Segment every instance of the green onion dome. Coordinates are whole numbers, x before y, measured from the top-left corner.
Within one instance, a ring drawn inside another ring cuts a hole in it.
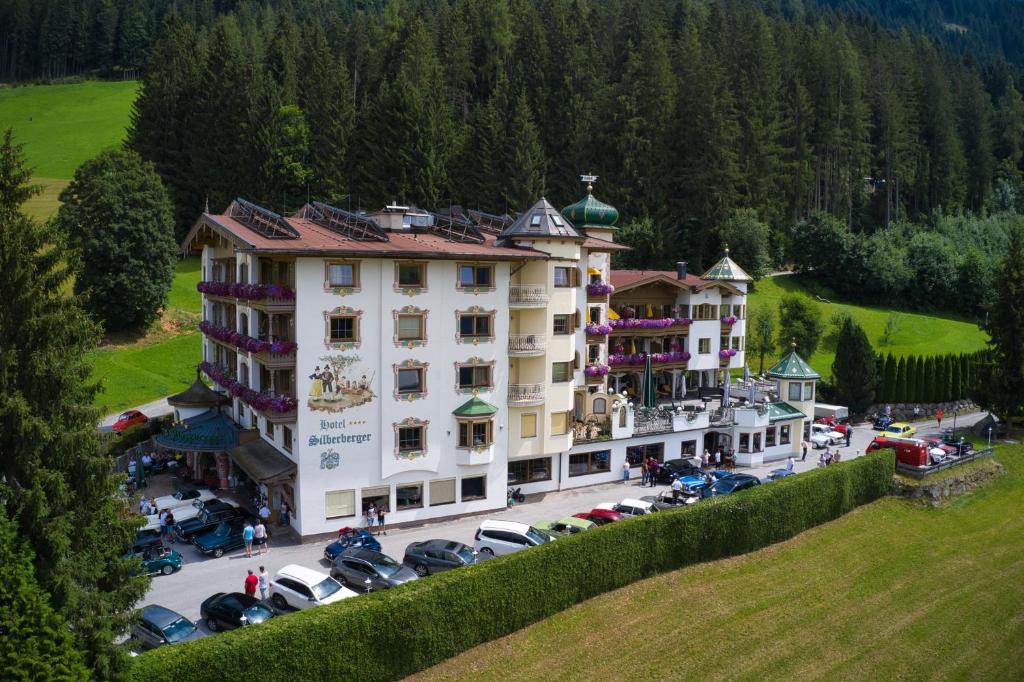
[[[618,213],[617,209],[594,198],[592,191],[592,186],[587,186],[588,193],[586,197],[575,203],[563,208],[561,212],[563,216],[576,226],[584,228],[609,229],[616,229],[615,224],[618,218]]]

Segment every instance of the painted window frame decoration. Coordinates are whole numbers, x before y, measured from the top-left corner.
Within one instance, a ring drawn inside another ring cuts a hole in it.
[[[394,381],[394,386],[393,395],[395,400],[401,402],[410,402],[428,397],[427,384],[429,363],[411,359],[407,359],[393,365]],[[398,382],[399,370],[416,369],[421,371],[422,375],[421,389],[419,392],[403,393],[399,393],[399,380]]]
[[[482,358],[474,356],[464,361],[457,361],[454,363],[455,375],[455,380],[454,387],[457,394],[464,395],[477,395],[481,393],[490,392],[494,390],[494,376],[496,360],[486,360]],[[461,387],[459,380],[460,369],[464,367],[485,367],[489,368],[489,382],[486,386],[470,387]]]
[[[340,259],[327,259],[325,263],[324,291],[343,296],[361,292],[361,261]],[[333,265],[351,265],[353,268],[353,285],[347,286],[332,285],[330,279],[330,267]]]
[[[408,417],[400,421],[393,423],[394,435],[394,455],[396,459],[410,461],[426,456],[428,452],[427,439],[427,430],[430,420],[422,420],[415,417]],[[406,428],[418,428],[421,432],[421,448],[413,450],[400,450],[399,435],[400,430]]]
[[[394,331],[393,336],[393,343],[396,348],[406,348],[410,349],[425,346],[428,340],[427,329],[427,321],[429,313],[429,309],[423,309],[410,305],[397,309],[393,310]],[[415,315],[421,317],[422,333],[422,338],[417,340],[411,339],[399,339],[399,317],[404,315]]]
[[[403,261],[395,261],[394,266],[394,273],[393,288],[395,292],[405,295],[414,296],[428,291],[428,261],[423,261],[405,260]],[[399,279],[400,265],[413,265],[419,267],[422,277],[421,286],[404,286],[400,284]]]
[[[484,262],[457,262],[455,270],[456,278],[456,290],[466,293],[479,294],[495,291],[496,287],[495,277],[496,275],[496,268],[494,263]],[[465,267],[471,267],[475,269],[489,269],[490,273],[490,286],[481,286],[474,284],[464,285],[461,280],[461,270]]]
[[[474,305],[464,310],[456,310],[454,314],[455,316],[455,339],[457,343],[477,345],[481,343],[491,343],[495,341],[495,325],[497,309],[492,309],[488,310],[481,306]],[[486,316],[490,318],[488,336],[467,336],[465,337],[461,335],[461,317],[465,315],[478,316]]]
[[[355,309],[348,306],[339,306],[329,311],[324,311],[325,329],[325,346],[327,349],[342,350],[351,350],[361,347],[361,328],[362,316],[364,311]],[[351,341],[332,341],[330,325],[332,317],[355,317],[355,340]]]

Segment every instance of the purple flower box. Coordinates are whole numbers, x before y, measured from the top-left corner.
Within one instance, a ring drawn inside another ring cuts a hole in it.
[[[724,349],[719,352],[720,359],[730,358],[736,356],[738,351],[734,349]]]
[[[655,353],[651,354],[651,360],[652,364],[662,364],[684,362],[688,362],[692,355],[687,351],[672,351],[665,353]],[[609,365],[633,365],[644,364],[647,354],[642,352],[631,354],[617,354],[609,356]]]
[[[202,281],[197,284],[197,290],[202,293],[219,296],[239,298],[250,300],[278,299],[285,300],[295,300],[295,291],[286,285],[270,284],[254,284]]]
[[[587,294],[593,296],[603,296],[612,294],[615,290],[613,285],[600,282],[595,282],[587,285]]]
[[[200,321],[199,326],[200,331],[214,339],[230,344],[243,351],[256,353],[267,352],[278,355],[290,354],[296,350],[297,344],[292,341],[285,341],[273,342],[260,340],[224,327],[217,326],[207,321]]]
[[[728,316],[724,316],[720,318],[721,324],[726,325],[731,325],[735,324],[738,320],[737,316],[730,315]]]
[[[626,329],[666,329],[674,327],[684,327],[692,324],[691,318],[675,318],[641,319],[630,318],[623,317],[623,319],[615,320],[610,320],[609,323],[613,330]]]
[[[610,370],[609,366],[601,364],[594,365],[588,365],[584,370],[585,376],[596,377],[602,377],[607,375]]]
[[[595,336],[607,336],[612,332],[613,328],[612,326],[604,324],[600,324],[588,323],[585,328],[588,335]]]
[[[209,362],[202,362],[198,367],[214,381],[222,386],[233,396],[239,398],[258,411],[271,411],[281,414],[285,414],[295,411],[298,406],[298,400],[291,397],[274,393],[269,391],[259,392],[245,386],[239,382],[224,369]]]

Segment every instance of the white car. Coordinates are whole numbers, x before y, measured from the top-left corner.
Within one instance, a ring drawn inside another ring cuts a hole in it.
[[[814,448],[822,448],[836,444],[845,443],[845,434],[830,429],[828,425],[824,424],[811,424],[811,431],[810,440]]]
[[[173,495],[162,496],[155,499],[156,505],[158,512],[164,509],[169,509],[174,510],[183,507],[190,507],[195,500],[204,501],[216,498],[216,494],[212,491],[208,489],[187,488],[177,492]]]
[[[631,498],[627,498],[618,503],[601,503],[596,506],[597,509],[604,509],[618,512],[624,517],[638,516],[653,513],[653,502]]]
[[[268,585],[273,605],[282,610],[288,607],[296,609],[305,609],[336,602],[351,597],[357,596],[357,593],[341,585],[338,581],[326,574],[294,564],[282,567]]]
[[[528,524],[509,521],[483,520],[480,525],[475,536],[474,550],[484,556],[500,556],[543,544],[553,540],[554,536],[539,531]]]
[[[220,501],[235,507],[239,507],[238,503],[229,499],[222,499],[214,497],[209,499],[193,499],[190,506],[172,509],[173,516],[175,523],[196,517],[208,503]],[[154,529],[158,529],[160,525],[159,518],[159,513],[144,516],[146,523],[143,528]]]

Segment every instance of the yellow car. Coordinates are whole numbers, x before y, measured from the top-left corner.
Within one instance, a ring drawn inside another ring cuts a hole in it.
[[[890,437],[909,438],[915,435],[916,431],[915,427],[909,424],[901,422],[895,422],[887,427],[882,433],[883,436]]]

